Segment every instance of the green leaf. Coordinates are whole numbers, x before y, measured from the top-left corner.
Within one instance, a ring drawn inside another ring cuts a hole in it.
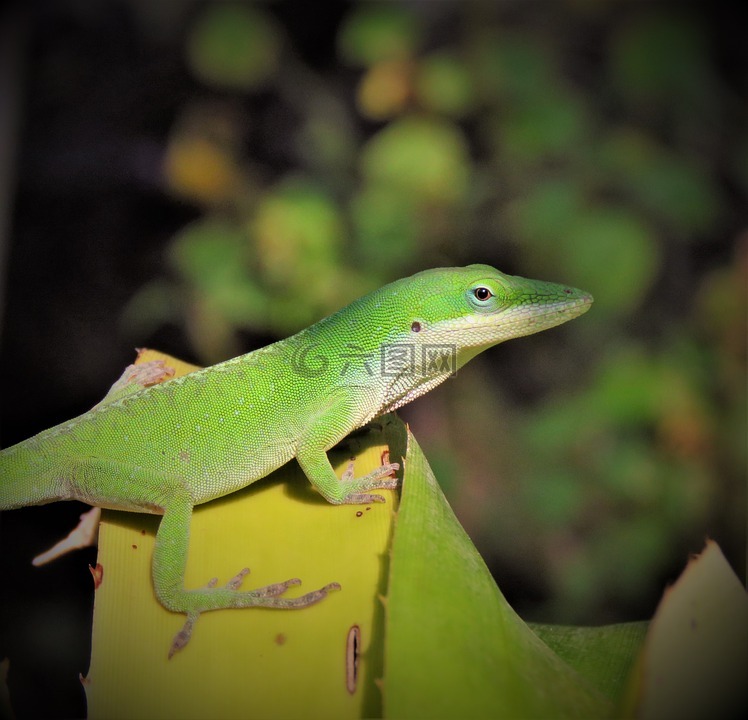
[[[280,33],[268,15],[254,6],[221,3],[207,6],[192,28],[187,40],[187,56],[194,73],[207,83],[232,89],[252,90],[263,84],[277,69],[281,48]]]
[[[260,199],[250,227],[255,245],[263,281],[273,299],[268,309],[271,326],[283,333],[295,331],[351,300],[356,295],[354,277],[348,273],[349,285],[341,281],[340,253],[344,236],[344,227],[340,211],[333,198],[316,183],[304,178],[289,178]]]
[[[497,587],[478,552],[454,516],[413,436],[408,434],[403,491],[394,534],[386,612],[384,705],[387,718],[495,718],[499,717],[600,718],[609,713],[611,704],[592,684],[554,653],[512,610]],[[398,443],[390,440],[391,450]]]
[[[533,631],[566,662],[595,686],[601,692],[613,702],[619,702],[626,688],[625,684],[633,668],[636,658],[642,647],[648,626],[647,622],[633,622],[597,627],[587,627],[529,624]]]
[[[254,283],[248,272],[250,253],[249,238],[240,228],[225,220],[208,217],[189,226],[178,235],[170,249],[170,263],[187,283],[199,302],[206,302],[208,307],[203,309],[211,315],[215,314],[235,325],[246,325],[260,317],[265,310],[266,300],[264,293]]]
[[[370,66],[383,61],[400,60],[411,56],[415,53],[421,29],[412,14],[396,4],[374,3],[366,3],[358,6],[344,21],[338,36],[338,46],[340,54],[345,61],[354,65]]]
[[[486,95],[502,103],[507,103],[514,106],[541,98],[553,90],[558,81],[554,60],[548,51],[547,45],[527,33],[513,33],[504,29],[500,34],[488,32],[476,48],[478,81]]]
[[[748,595],[716,543],[709,541],[704,552],[692,560],[676,583],[666,591],[649,628],[638,674],[633,680],[623,714],[631,714],[635,707],[637,717],[646,720],[658,718],[709,717],[719,718],[744,717],[748,704]]]
[[[654,279],[660,263],[659,246],[656,236],[647,224],[635,214],[615,206],[600,206],[591,209],[578,217],[558,240],[559,246],[554,256],[580,287],[589,287],[595,298],[596,308],[600,311],[622,313],[630,311],[644,298]]]
[[[454,203],[464,199],[468,190],[471,166],[466,140],[457,127],[451,123],[427,118],[408,117],[392,123],[375,135],[364,147],[361,160],[363,173],[368,181],[373,184],[379,183],[396,191],[414,195],[414,200],[433,203]]]
[[[313,273],[324,273],[335,264],[343,239],[343,225],[338,207],[331,197],[314,182],[292,177],[276,187],[260,200],[252,226],[257,244],[259,258],[268,279],[271,283],[286,287],[295,280],[307,287]]]
[[[533,97],[530,102],[515,106],[510,109],[501,128],[501,141],[507,153],[513,156],[517,155],[524,160],[546,162],[549,156],[575,156],[579,154],[580,144],[589,136],[587,112],[582,97],[568,91],[554,88],[547,93]]]
[[[458,58],[448,52],[439,52],[428,56],[420,61],[417,68],[416,89],[420,100],[427,108],[447,115],[459,117],[467,113],[472,107],[474,100],[473,79],[465,64]]]

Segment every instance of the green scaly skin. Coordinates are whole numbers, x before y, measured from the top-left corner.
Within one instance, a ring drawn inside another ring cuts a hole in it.
[[[171,651],[184,645],[200,611],[245,607],[299,608],[308,606],[338,587],[336,582],[298,598],[280,597],[297,579],[250,591],[238,590],[244,571],[225,586],[186,590],[183,584],[192,507],[243,488],[295,458],[314,487],[332,504],[357,504],[383,501],[375,489],[396,487],[398,463],[389,463],[363,477],[340,481],[336,476],[325,453],[347,435],[377,416],[402,406],[441,383],[474,356],[495,344],[559,325],[588,311],[593,297],[575,288],[506,275],[485,264],[427,270],[392,283],[360,299],[292,337],[229,361],[142,389],[118,391],[89,412],[0,452],[0,510],[74,499],[105,508],[162,514],[153,557],[153,583],[157,598],[169,610],[187,614],[188,622]]]

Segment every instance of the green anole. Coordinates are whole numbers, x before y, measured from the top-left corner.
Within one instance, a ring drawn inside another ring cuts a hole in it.
[[[296,578],[252,590],[240,590],[246,568],[223,587],[183,588],[193,507],[243,488],[295,458],[312,485],[331,504],[363,504],[384,501],[374,490],[397,487],[398,463],[388,461],[367,476],[338,479],[325,453],[346,436],[377,416],[400,407],[440,384],[477,354],[498,343],[559,325],[589,310],[592,296],[571,287],[506,275],[485,264],[427,270],[384,286],[293,336],[250,353],[180,377],[160,382],[162,368],[154,366],[116,384],[104,400],[90,411],[0,452],[0,510],[74,499],[99,507],[161,515],[152,561],[153,586],[157,599],[168,610],[188,615],[185,627],[176,637],[171,652],[184,646],[201,611],[245,607],[305,608],[340,587],[334,582],[296,598],[283,597],[286,589],[301,582]]]

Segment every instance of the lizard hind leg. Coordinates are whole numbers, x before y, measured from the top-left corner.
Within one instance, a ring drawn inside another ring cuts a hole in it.
[[[297,609],[306,607],[323,599],[329,592],[340,588],[339,583],[331,583],[324,587],[297,598],[279,598],[289,587],[300,584],[300,580],[296,578],[259,588],[244,594],[250,594],[262,598],[274,598],[279,602],[265,603],[259,603],[254,606],[263,607],[272,607],[290,609]],[[200,611],[190,611],[183,626],[173,639],[168,655],[169,659],[177,652],[184,648],[191,638],[195,623],[200,615]],[[244,568],[223,587],[237,591],[245,576],[249,573],[249,568]],[[217,584],[217,578],[212,578],[206,588],[214,588]]]
[[[291,587],[300,584],[301,580],[294,578],[251,590],[239,589],[250,569],[244,568],[222,587],[216,587],[218,581],[214,578],[205,587],[187,591],[183,584],[189,541],[189,528],[192,511],[191,498],[185,497],[170,497],[158,530],[152,564],[152,574],[155,593],[160,603],[170,611],[187,614],[187,620],[173,642],[169,653],[169,657],[186,645],[190,638],[195,623],[202,612],[213,610],[258,607],[282,609],[301,609],[321,601],[329,592],[340,589],[339,583],[332,583],[298,597],[290,598],[281,596]]]

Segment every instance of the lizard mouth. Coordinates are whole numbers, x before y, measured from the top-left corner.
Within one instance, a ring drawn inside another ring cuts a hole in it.
[[[459,319],[439,323],[435,329],[451,336],[458,333],[481,338],[479,344],[494,344],[517,337],[529,335],[562,324],[583,314],[589,310],[593,302],[592,296],[586,293],[582,293],[577,297],[568,299],[564,298],[543,302],[520,304],[507,308],[502,308],[484,315],[478,314],[467,315]]]

